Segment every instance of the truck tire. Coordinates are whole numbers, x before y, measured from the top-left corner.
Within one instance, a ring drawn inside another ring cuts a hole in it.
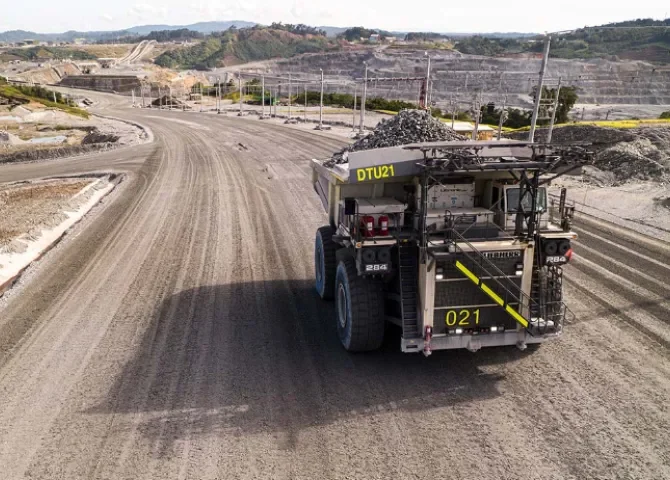
[[[383,342],[385,325],[383,283],[380,279],[369,277],[362,277],[358,275],[355,262],[352,258],[346,258],[338,264],[336,276],[336,304],[337,326],[338,335],[342,344],[347,351],[354,352],[361,352],[375,350],[379,348]]]
[[[322,299],[327,300],[333,299],[335,286],[335,279],[337,263],[336,260],[336,252],[339,246],[331,239],[335,232],[331,226],[323,226],[317,230],[315,242],[315,285],[317,292]]]

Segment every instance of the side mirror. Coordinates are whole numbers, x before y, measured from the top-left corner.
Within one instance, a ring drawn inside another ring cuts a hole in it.
[[[356,202],[354,198],[345,198],[344,201],[344,214],[347,215],[355,215],[356,211]]]

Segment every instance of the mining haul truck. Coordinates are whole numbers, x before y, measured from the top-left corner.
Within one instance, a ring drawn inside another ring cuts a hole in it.
[[[546,188],[550,181],[587,163],[591,155],[585,147],[504,141],[464,141],[415,144],[348,153],[346,161],[312,160],[314,186],[329,216],[329,224],[317,229],[315,245],[316,290],[322,299],[335,299],[337,332],[346,351],[368,351],[380,348],[388,321],[402,328],[401,351],[429,354],[434,350],[466,348],[472,352],[488,346],[515,345],[522,350],[559,337],[570,313],[562,299],[562,267],[572,256],[571,242],[577,235],[570,230],[575,208],[565,204],[565,189],[556,212],[549,207]]]

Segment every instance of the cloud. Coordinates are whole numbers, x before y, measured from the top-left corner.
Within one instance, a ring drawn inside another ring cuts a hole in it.
[[[100,14],[100,18],[108,22],[112,22],[114,19],[110,14],[106,13],[101,15]]]
[[[132,6],[129,11],[129,15],[136,18],[140,20],[154,20],[158,18],[165,18],[167,15],[167,9],[164,7],[158,7],[148,4],[144,3],[140,3]]]

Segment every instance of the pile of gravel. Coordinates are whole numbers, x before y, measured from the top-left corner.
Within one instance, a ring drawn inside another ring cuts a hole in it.
[[[670,176],[670,157],[667,150],[661,150],[647,138],[640,137],[630,142],[619,142],[596,153],[594,166],[602,170],[613,173],[617,180],[622,183],[631,180],[662,180]]]
[[[119,142],[117,141],[121,138],[117,135],[106,133],[102,133],[96,129],[89,133],[83,138],[81,143],[82,145],[101,144],[109,144]]]
[[[615,184],[638,180],[666,181],[670,176],[670,126],[648,126],[631,129],[621,129],[602,127],[591,125],[571,125],[554,129],[551,143],[590,143],[595,155],[593,167],[607,174],[603,176],[594,170],[585,171],[585,175],[592,178],[597,183],[602,183],[605,178],[613,178]],[[537,129],[535,138],[537,142],[545,142],[548,129]],[[509,135],[510,138],[523,140],[527,139],[528,132],[517,132]]]
[[[397,115],[387,120],[383,120],[377,125],[372,133],[352,144],[334,155],[333,159],[334,163],[347,163],[347,156],[348,152],[395,146],[421,142],[467,140],[467,138],[457,133],[440,121],[431,116],[427,110],[401,110]]]
[[[570,125],[559,127],[554,129],[552,135],[552,143],[570,144],[575,143],[589,143],[594,146],[605,145],[609,146],[615,143],[626,141],[632,141],[636,139],[636,135],[632,131],[605,127],[600,127],[592,125]],[[548,133],[548,128],[538,128],[535,134],[535,142],[541,143],[546,141]],[[512,133],[505,136],[517,140],[528,140],[528,131],[521,131]]]

